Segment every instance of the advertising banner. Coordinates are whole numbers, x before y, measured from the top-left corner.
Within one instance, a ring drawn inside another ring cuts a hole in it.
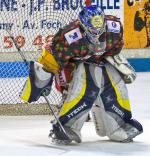
[[[61,27],[78,17],[78,13],[85,4],[85,0],[19,0],[21,1],[15,0],[0,0],[0,52],[12,52],[17,51],[15,47],[12,40],[12,36],[18,47],[23,51],[35,51],[43,47],[47,43],[51,42],[53,36],[58,30]],[[92,3],[102,7],[101,8],[106,12],[104,13],[108,14],[115,15],[122,19],[122,23],[124,17],[123,12],[124,4],[123,0],[96,0]]]
[[[125,0],[124,3],[124,30],[125,48],[150,48],[150,0]]]

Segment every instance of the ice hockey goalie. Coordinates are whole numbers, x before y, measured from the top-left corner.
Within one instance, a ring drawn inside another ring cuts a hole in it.
[[[22,93],[22,99],[23,99],[29,102],[39,99],[37,98],[32,98],[33,95],[39,97],[44,87],[50,88],[52,77],[53,75],[55,77],[56,85],[61,92],[63,97],[65,97],[59,112],[59,120],[68,134],[69,137],[64,137],[63,132],[58,123],[54,122],[50,135],[55,142],[64,142],[68,144],[74,141],[80,144],[81,140],[81,129],[85,121],[90,110],[92,111],[93,120],[95,124],[96,131],[99,136],[106,136],[111,140],[121,142],[129,142],[143,131],[142,125],[139,122],[132,118],[132,116],[126,83],[131,83],[136,79],[136,74],[134,70],[125,58],[120,53],[123,46],[123,28],[119,18],[112,16],[105,15],[103,11],[99,7],[91,5],[83,8],[79,14],[79,18],[68,25],[60,29],[53,39],[52,45],[45,50],[39,60],[39,63],[43,66],[40,70],[44,69],[44,71],[51,74],[44,79],[44,75],[39,77],[36,73],[36,69],[30,73],[34,73],[29,77],[34,76],[34,80],[27,85]],[[34,91],[30,91],[31,94],[28,94],[28,98],[23,98],[29,86],[29,84],[40,88],[38,92]]]

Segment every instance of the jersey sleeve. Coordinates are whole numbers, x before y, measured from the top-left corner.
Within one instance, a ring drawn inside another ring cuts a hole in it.
[[[59,30],[57,34],[53,37],[51,49],[52,49],[52,52],[61,68],[63,68],[67,66],[72,64],[74,67],[74,63],[71,63],[72,58],[79,57],[83,57],[85,56],[87,52],[87,48],[82,35],[83,35],[77,23],[72,23],[61,29]]]
[[[106,32],[107,30],[106,35],[107,33],[106,37],[107,35],[106,40],[106,51],[105,55],[110,56],[108,55],[112,56],[120,53],[124,45],[123,34],[123,26],[119,18],[118,18],[114,16],[107,16],[106,19],[107,28]]]
[[[65,53],[65,48],[64,47],[65,43],[63,34],[63,30],[61,28],[55,35],[53,38],[51,48],[52,53],[54,56],[56,60],[60,66],[61,67],[63,66],[63,62],[64,64],[65,62],[63,55],[64,51]]]

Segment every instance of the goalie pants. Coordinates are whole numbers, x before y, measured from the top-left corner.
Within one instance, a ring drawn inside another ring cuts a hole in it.
[[[99,66],[88,64],[81,63],[78,67],[74,72],[73,78],[70,84],[67,97],[60,111],[59,116],[60,122],[64,125],[72,129],[79,135],[82,127],[85,121],[90,110],[92,111],[93,118],[97,134],[101,136],[108,136],[112,140],[118,141],[122,141],[127,139],[131,139],[137,135],[142,132],[142,127],[140,123],[135,120],[131,119],[132,118],[130,104],[127,89],[125,84],[117,70],[111,65],[107,63],[103,66]],[[134,130],[134,134],[130,134],[133,132]]]

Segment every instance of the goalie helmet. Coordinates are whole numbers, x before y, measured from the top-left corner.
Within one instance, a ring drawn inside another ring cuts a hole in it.
[[[79,14],[79,19],[81,22],[81,24],[86,33],[92,37],[99,37],[104,31],[105,33],[105,15],[103,11],[102,11],[100,7],[95,6],[91,5],[93,6],[84,7],[82,11]]]

